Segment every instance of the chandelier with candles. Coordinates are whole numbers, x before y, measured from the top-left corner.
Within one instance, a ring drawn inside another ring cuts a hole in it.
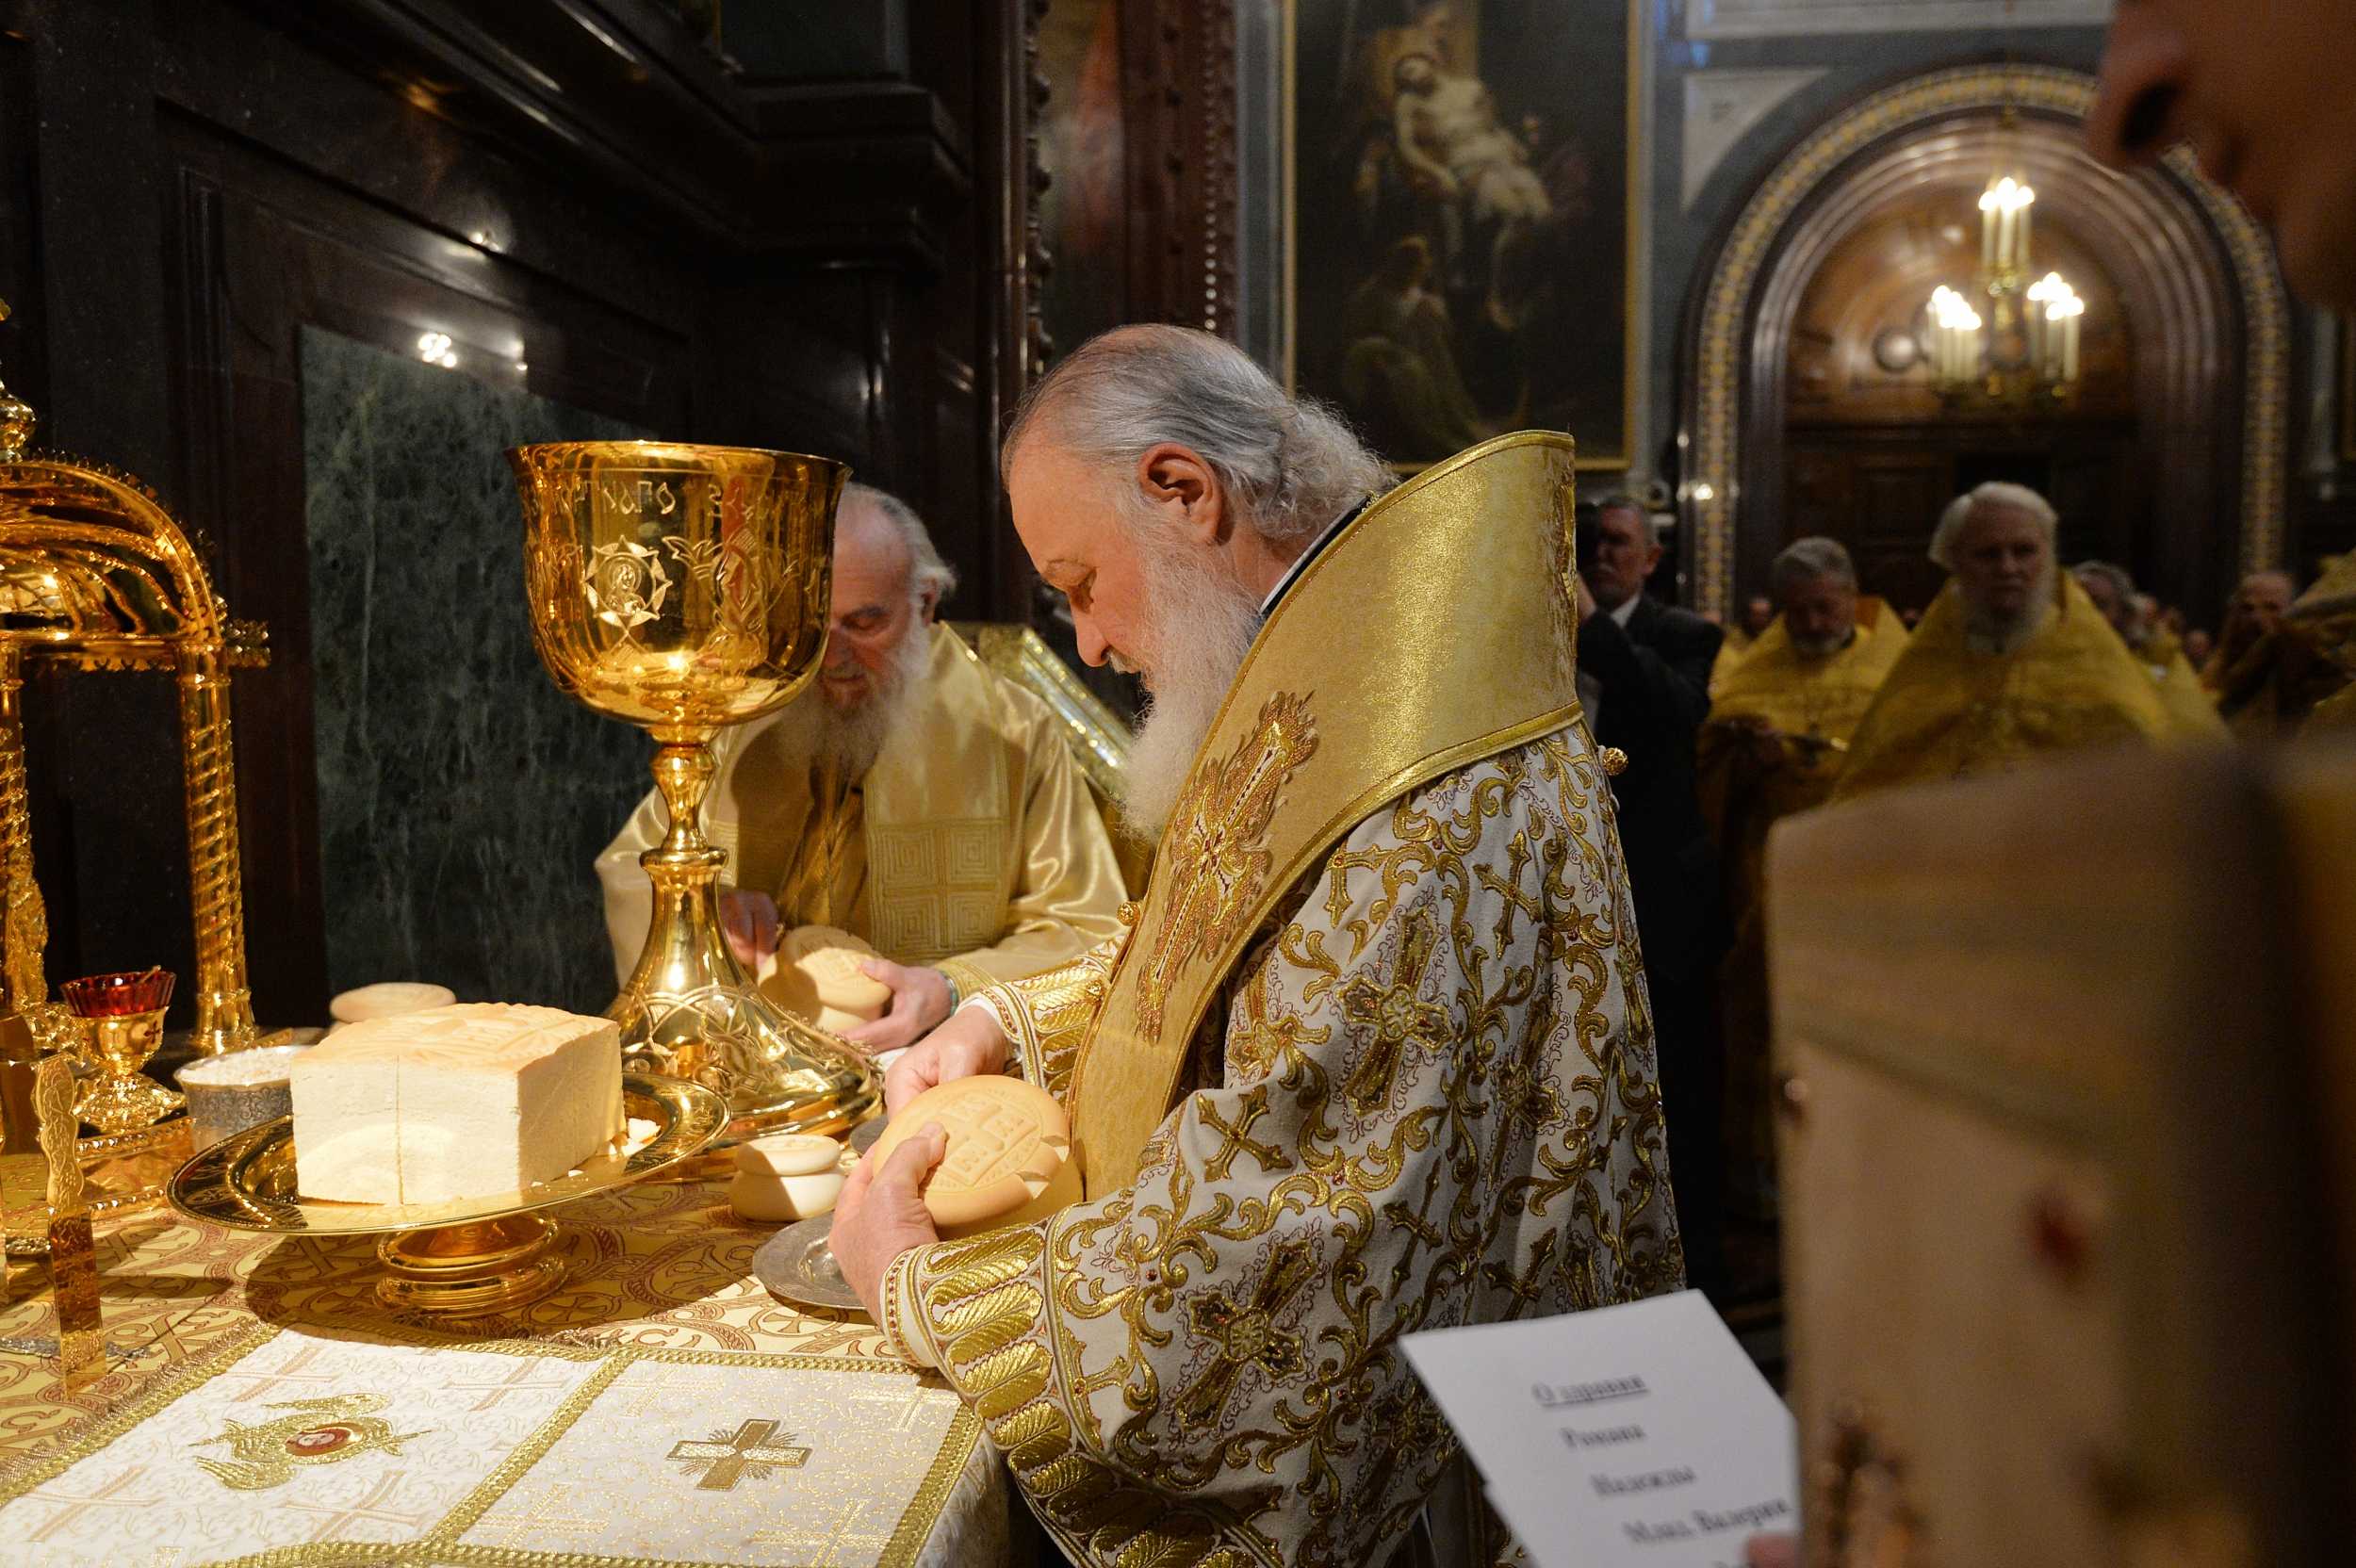
[[[2037,278],[2032,241],[2036,191],[2024,181],[2007,172],[1992,178],[1979,201],[1982,244],[1979,269],[1968,287],[1939,285],[1926,305],[1925,357],[1942,399],[1946,403],[2021,408],[2068,400],[2074,393],[2081,375],[2081,335],[2086,304],[2057,270]]]

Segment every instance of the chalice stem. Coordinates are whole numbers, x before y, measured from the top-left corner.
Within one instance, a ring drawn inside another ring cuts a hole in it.
[[[652,914],[646,944],[630,977],[610,1014],[619,1019],[651,995],[693,993],[712,986],[749,989],[753,983],[727,943],[717,906],[717,882],[727,853],[710,843],[702,832],[700,808],[716,769],[709,730],[660,741],[651,768],[670,818],[665,840],[639,857],[652,888]]]

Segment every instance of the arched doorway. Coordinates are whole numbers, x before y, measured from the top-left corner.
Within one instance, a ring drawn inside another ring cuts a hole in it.
[[[2096,166],[2082,148],[2092,79],[2053,69],[1974,67],[1939,72],[1875,93],[1809,136],[1775,169],[1737,220],[1707,277],[1688,332],[1681,520],[1695,602],[1728,612],[1738,592],[1763,585],[1769,561],[1790,537],[1815,531],[1851,537],[1903,587],[1899,556],[1926,543],[1938,504],[1967,482],[2007,476],[2044,484],[2068,512],[2066,550],[2127,556],[2152,587],[2182,603],[2215,604],[2236,574],[2282,557],[2289,312],[2270,252],[2246,212],[2179,157],[2163,170],[2128,178]],[[2102,294],[2111,351],[2089,350],[2089,387],[2068,431],[1992,418],[1966,427],[1941,416],[1922,377],[1884,371],[1823,388],[1810,384],[1811,358],[1822,360],[1829,383],[1878,329],[1865,311],[1910,312],[1914,278],[1947,266],[1955,228],[2001,158],[2037,187],[2040,230]],[[1861,281],[1878,261],[1885,276],[1870,288]]]

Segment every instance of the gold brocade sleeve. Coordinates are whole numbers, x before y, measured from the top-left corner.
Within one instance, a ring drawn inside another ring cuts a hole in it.
[[[997,983],[1023,978],[1066,962],[1114,934],[1125,887],[1108,835],[1085,776],[1050,715],[1025,693],[1013,693],[1007,700],[1032,703],[1022,731],[1026,762],[1020,826],[1023,841],[1021,876],[1007,902],[1003,931],[993,944],[950,957],[938,966],[969,996]]]
[[[895,1335],[951,1381],[981,1415],[1035,1512],[1075,1563],[1358,1564],[1386,1558],[1454,1452],[1453,1438],[1395,1347],[1408,1331],[1602,1305],[1677,1287],[1682,1270],[1668,1194],[1652,1041],[1627,887],[1601,773],[1574,729],[1458,770],[1366,818],[1303,879],[1279,924],[1228,976],[1206,1039],[1214,1070],[1157,1128],[1134,1183],[1034,1226],[910,1250],[887,1279]],[[1001,988],[992,1001],[1034,1006],[1023,988]]]
[[[1038,974],[996,986],[981,993],[976,1003],[991,1012],[1014,1047],[1010,1065],[1024,1079],[1048,1089],[1060,1102],[1065,1101],[1078,1050],[1102,1004],[1109,976],[1125,942],[1129,927],[1123,923],[1114,934],[1072,962]]]

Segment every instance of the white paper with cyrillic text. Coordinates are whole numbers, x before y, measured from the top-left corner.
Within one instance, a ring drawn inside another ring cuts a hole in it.
[[[1543,1319],[1429,1331],[1405,1336],[1402,1348],[1481,1472],[1492,1503],[1533,1560],[1546,1568],[1741,1568],[1744,1540],[1757,1533],[1796,1529],[1796,1433],[1792,1416],[1699,1292],[1689,1292]]]

